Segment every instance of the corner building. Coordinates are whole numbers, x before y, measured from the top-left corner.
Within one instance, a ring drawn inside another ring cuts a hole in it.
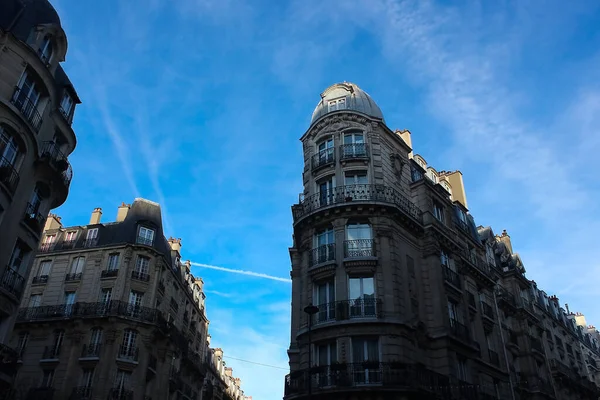
[[[553,371],[541,346],[540,332],[529,325],[534,302],[534,291],[517,254],[513,253],[506,234],[495,236],[490,228],[478,227],[469,213],[461,172],[437,171],[412,150],[411,132],[389,129],[379,108],[370,96],[356,85],[344,82],[327,88],[322,94],[308,130],[301,138],[304,152],[303,191],[297,204],[292,207],[294,230],[293,245],[290,249],[292,288],[291,338],[288,352],[290,368],[285,384],[285,399],[541,399],[547,398],[598,399],[598,391],[589,376],[580,375],[581,386],[571,385],[569,397],[557,397],[556,392],[550,392]],[[496,295],[501,292],[522,300],[508,310]],[[514,316],[512,339],[506,329],[505,316]],[[509,339],[518,341],[509,356]]]
[[[15,399],[124,400],[178,399],[193,400],[224,400],[239,399],[243,395],[234,378],[230,379],[218,367],[220,361],[208,347],[208,326],[202,280],[190,274],[190,262],[181,262],[181,239],[164,238],[160,205],[143,199],[136,199],[131,205],[123,203],[118,209],[115,222],[101,223],[102,209],[94,209],[88,225],[81,226],[63,226],[60,218],[52,213],[47,220],[42,241],[27,284],[10,344],[18,353],[18,372],[13,395]]]
[[[75,105],[80,103],[76,92],[61,66],[67,54],[67,39],[56,11],[47,0],[1,0],[0,5],[0,352],[4,362],[0,364],[0,398],[10,390],[15,369],[16,354],[6,345],[13,327],[19,304],[29,273],[29,268],[39,241],[47,214],[50,210],[63,204],[67,197],[72,177],[68,156],[76,147],[76,137],[72,127]]]

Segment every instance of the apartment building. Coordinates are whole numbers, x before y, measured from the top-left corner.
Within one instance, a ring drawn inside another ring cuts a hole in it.
[[[57,14],[47,0],[22,1],[18,0],[3,0],[0,4],[0,253],[0,353],[6,362],[0,364],[0,397],[10,390],[14,370],[15,355],[6,344],[13,326],[25,283],[28,277],[31,258],[38,243],[48,211],[64,203],[68,194],[72,172],[67,156],[75,149],[76,137],[71,125],[73,120],[75,105],[80,103],[76,92],[60,64],[65,59],[67,51],[67,39]]]
[[[355,84],[345,82],[328,87],[322,94],[308,129],[301,138],[304,152],[303,190],[297,204],[292,206],[294,236],[290,250],[292,287],[291,341],[288,352],[290,368],[285,384],[285,399],[542,399],[597,399],[600,392],[588,376],[581,376],[577,385],[562,393],[552,389],[561,379],[551,363],[541,336],[542,312],[534,301],[533,282],[526,279],[524,265],[512,248],[508,234],[495,235],[491,228],[478,226],[469,211],[462,175],[459,171],[438,171],[413,151],[410,130],[393,131],[386,125],[383,114],[372,98]],[[598,354],[591,346],[588,351]]]
[[[19,364],[14,397],[27,399],[117,399],[121,400],[178,399],[194,400],[224,399],[230,383],[215,372],[207,338],[209,321],[206,316],[203,281],[190,272],[190,263],[181,261],[181,239],[164,238],[160,205],[138,197],[132,204],[123,204],[118,208],[115,222],[102,223],[102,209],[94,209],[88,225],[65,227],[58,216],[51,214],[47,220],[39,250],[32,267],[33,272],[26,284],[11,343],[18,353]]]

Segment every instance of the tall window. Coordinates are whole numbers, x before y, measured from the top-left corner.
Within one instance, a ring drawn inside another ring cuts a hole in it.
[[[352,359],[355,366],[354,377],[357,383],[374,383],[380,381],[379,374],[379,347],[378,338],[366,337],[352,337]]]
[[[320,203],[321,207],[329,204],[333,204],[334,200],[334,192],[335,176],[329,176],[317,182],[317,188],[319,195]]]
[[[374,286],[374,279],[371,275],[370,277],[349,277],[349,291],[350,313],[350,317],[372,317],[376,315],[375,291]]]
[[[366,148],[363,133],[346,133],[344,136],[344,144],[342,148],[343,150],[342,154],[343,158],[362,157],[366,157]]]
[[[68,291],[64,293],[65,314],[70,315],[73,311],[74,306],[76,297],[76,292],[74,291]]]
[[[140,227],[139,229],[137,241],[138,244],[142,244],[150,246],[153,244],[154,235],[155,231],[151,229],[144,227]]]
[[[38,271],[37,277],[40,278],[47,280],[48,277],[50,273],[52,262],[47,260],[48,261],[42,261],[40,264]]]
[[[54,370],[52,369],[45,369],[43,370],[42,379],[40,385],[40,387],[45,388],[51,388],[53,385],[54,374]]]
[[[318,315],[318,322],[323,322],[335,319],[335,287],[334,280],[333,279],[325,281],[316,284],[315,289],[315,304],[318,305],[319,310]]]
[[[87,231],[86,240],[86,246],[92,246],[96,244],[98,236],[98,228],[92,228]]]
[[[453,259],[449,257],[448,253],[442,250],[440,254],[440,261],[442,265],[442,266],[446,267],[455,272],[456,272],[456,266]]]
[[[143,303],[143,299],[144,293],[137,291],[132,290],[130,293],[129,300],[129,307],[131,315],[134,316],[138,315],[141,311],[141,307]]]
[[[108,304],[111,300],[112,292],[112,288],[103,288],[101,291],[99,301],[102,303]]]
[[[340,99],[330,100],[328,103],[328,112],[330,112],[338,110],[346,109],[346,99],[344,98],[338,98]]]
[[[457,377],[458,379],[464,382],[468,382],[468,372],[467,363],[466,359],[460,356],[457,356],[457,362],[456,366],[457,370],[456,369]]]
[[[149,270],[150,257],[140,256],[138,256],[136,261],[135,268],[134,270],[140,274],[142,274],[147,275]]]
[[[334,232],[332,228],[328,228],[315,233],[314,239],[311,264],[313,265],[325,262],[335,260],[335,244]]]
[[[345,257],[368,257],[373,256],[373,243],[371,226],[368,224],[354,223],[346,226]]]
[[[455,322],[462,323],[463,321],[462,309],[458,306],[458,304],[452,301],[448,301],[448,309],[451,326],[455,326],[454,325]]]
[[[72,260],[69,275],[70,276],[68,276],[70,280],[76,279],[80,279],[81,277],[85,262],[85,257],[76,257]]]
[[[29,333],[27,332],[21,332],[19,335],[18,342],[16,350],[20,358],[22,357],[27,346],[28,341],[29,337]]]
[[[18,92],[16,93],[15,104],[29,117],[38,103],[40,96],[40,92],[38,85],[29,71],[25,71],[18,83]]]
[[[42,295],[40,294],[33,294],[35,295],[31,295],[29,299],[28,307],[38,307],[41,305]]]
[[[108,259],[107,270],[112,271],[117,270],[119,265],[119,254],[117,253],[113,254],[110,254]]]
[[[21,276],[25,275],[25,272],[27,268],[27,262],[25,262],[28,254],[29,254],[29,249],[25,243],[18,239],[13,249],[9,263],[9,268],[16,272]]]
[[[84,369],[83,369],[81,378],[80,383],[80,387],[82,387],[88,389],[92,387],[94,376],[95,369],[93,368],[86,368]]]
[[[43,244],[47,244],[50,245],[54,243],[55,243],[56,239],[56,234],[49,234],[51,235],[46,235],[43,240]]]
[[[136,355],[136,349],[137,331],[130,329],[125,329],[124,331],[122,344],[120,350],[120,356],[128,358],[134,358]]]
[[[444,213],[443,206],[442,206],[437,202],[434,201],[433,206],[433,213],[434,217],[440,221],[440,222],[444,222],[445,221],[444,217]]]
[[[326,342],[315,344],[314,349],[314,358],[316,365],[321,366],[327,367],[337,362],[337,343],[334,341]],[[335,383],[335,378],[328,373],[318,374],[318,379],[321,387],[331,385]]]
[[[57,356],[60,352],[60,350],[62,346],[64,338],[64,330],[56,330],[54,333],[54,338],[53,345],[54,355]]]
[[[125,392],[129,390],[130,386],[132,372],[126,370],[118,369],[115,381],[115,388],[117,389],[118,395],[123,396],[125,395]]]
[[[7,129],[6,129],[0,125],[0,166],[3,166],[7,164],[11,166],[15,165],[19,151],[19,148],[15,136],[9,133]]]
[[[72,98],[69,94],[65,92],[62,98],[60,105],[60,110],[64,117],[68,119],[69,119],[74,103]]]
[[[52,46],[52,41],[50,36],[46,35],[43,39],[38,50],[38,54],[41,59],[45,64],[49,63],[51,58],[53,49]]]
[[[40,207],[42,201],[42,197],[40,193],[39,187],[35,187],[31,194],[29,203],[28,212],[32,214],[37,213]]]
[[[413,166],[411,167],[411,171],[412,181],[415,182],[420,180],[423,178],[423,174],[422,171],[417,168]]]

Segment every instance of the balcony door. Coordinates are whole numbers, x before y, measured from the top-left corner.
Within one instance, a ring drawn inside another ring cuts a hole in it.
[[[379,344],[377,338],[363,337],[352,338],[352,358],[354,366],[354,383],[359,384],[371,384],[381,382],[381,378],[379,360]]]
[[[334,149],[334,143],[333,138],[322,141],[318,146],[318,153],[319,165],[321,165],[333,161]]]
[[[126,398],[126,392],[128,392],[130,387],[131,377],[132,373],[129,371],[118,369],[115,381],[115,387],[113,388],[113,392],[114,398]]]
[[[24,71],[18,84],[18,92],[16,95],[15,101],[19,107],[23,110],[23,113],[30,117],[40,98],[40,90],[38,89],[38,85],[28,71]]]
[[[343,156],[344,158],[361,157],[366,157],[366,150],[363,133],[348,133],[344,135]]]
[[[335,320],[335,285],[333,280],[317,283],[315,290],[315,303],[318,307],[319,311],[317,314],[317,322],[324,322],[328,321]]]
[[[349,292],[350,314],[350,318],[372,317],[376,316],[376,307],[375,298],[374,281],[374,277],[351,277],[349,280]]]
[[[68,315],[67,316],[72,314],[74,310],[74,306],[76,298],[76,292],[72,291],[68,292],[65,292],[64,298],[65,310],[65,315]]]
[[[334,193],[335,177],[331,176],[321,180],[317,184],[317,188],[319,195],[320,207],[328,205],[333,204],[334,200]]]
[[[346,226],[346,240],[345,245],[346,257],[369,257],[373,256],[373,247],[372,230],[369,224],[354,223]]]
[[[7,164],[14,166],[17,156],[19,149],[19,147],[16,141],[15,136],[6,131],[3,127],[0,126],[0,165],[3,166]]]
[[[333,340],[332,342],[328,342],[316,344],[314,348],[314,358],[318,367],[319,365],[317,381],[319,382],[319,387],[331,386],[335,384],[335,382],[332,378],[334,373],[329,367],[337,362],[337,343]]]
[[[321,231],[315,235],[314,241],[313,260],[313,264],[317,264],[333,260],[335,259],[335,248],[334,244],[335,242],[334,233],[333,229],[329,228]]]
[[[132,290],[130,293],[129,300],[129,311],[130,315],[135,317],[139,316],[141,312],[141,308],[143,301],[143,293],[141,292],[136,291]]]

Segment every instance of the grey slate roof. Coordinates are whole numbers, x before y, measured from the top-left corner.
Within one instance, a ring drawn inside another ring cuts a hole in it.
[[[318,104],[313,113],[311,121],[311,125],[325,115],[329,113],[328,102],[335,99],[346,98],[346,105],[345,109],[358,112],[373,118],[379,119],[384,121],[383,113],[376,103],[368,94],[353,83],[344,82],[334,84],[325,90],[321,95],[321,100]]]
[[[60,19],[56,11],[50,3],[46,0],[0,0],[0,28],[6,31],[10,31],[16,37],[22,41],[26,41],[33,27],[42,24],[54,24],[61,25]]]

